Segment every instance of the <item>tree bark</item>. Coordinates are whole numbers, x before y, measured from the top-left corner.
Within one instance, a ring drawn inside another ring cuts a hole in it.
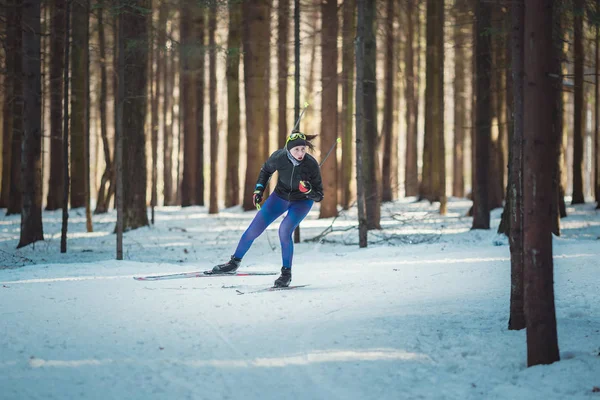
[[[150,130],[151,140],[151,196],[150,200],[151,214],[151,224],[154,225],[155,221],[155,210],[158,200],[158,170],[158,144],[159,122],[159,105],[161,97],[161,88],[162,66],[160,58],[162,53],[160,45],[156,39],[153,33],[148,41],[149,59],[148,74],[150,78],[148,82],[148,86],[151,102]],[[148,19],[149,30],[153,31],[152,11]],[[152,10],[152,0],[150,0],[150,6]],[[154,63],[156,67],[154,71],[153,67]]]
[[[366,138],[365,108],[366,98],[364,85],[365,79],[366,59],[365,39],[368,30],[372,30],[373,26],[368,24],[369,19],[367,15],[369,13],[368,8],[374,8],[374,0],[357,0],[357,33],[355,42],[356,72],[356,167],[357,193],[357,200],[359,231],[359,248],[365,248],[368,244],[368,230],[365,194],[365,179],[363,157],[365,151],[363,149]]]
[[[24,111],[23,108],[23,83],[22,74],[23,70],[22,61],[23,63],[22,55],[23,49],[21,29],[22,23],[22,0],[17,0],[10,3],[10,19],[14,24],[10,24],[11,36],[9,40],[12,58],[10,74],[13,81],[13,93],[11,101],[12,134],[11,149],[10,187],[6,215],[20,214],[22,206],[21,166],[22,148],[23,126]]]
[[[173,147],[173,126],[174,122],[173,101],[173,93],[175,73],[174,64],[172,59],[174,56],[172,49],[166,47],[167,34],[166,30],[167,26],[168,7],[167,3],[163,1],[160,6],[159,13],[159,23],[158,40],[161,51],[161,62],[164,66],[162,69],[163,74],[162,78],[164,83],[164,92],[162,113],[163,117],[162,121],[163,135],[163,181],[164,187],[163,191],[164,201],[164,205],[174,205],[173,170],[173,163],[172,159]]]
[[[42,180],[41,157],[41,127],[42,115],[41,98],[42,94],[41,81],[41,6],[38,0],[23,0],[23,20],[22,30],[23,52],[23,85],[24,115],[28,116],[24,119],[23,126],[24,130],[21,163],[22,202],[20,238],[17,249],[43,239],[42,214]]]
[[[193,59],[195,51],[194,46],[194,35],[192,27],[193,22],[192,15],[194,8],[193,0],[182,0],[181,5],[180,28],[180,58],[181,62],[180,81],[180,107],[182,115],[182,128],[184,145],[183,148],[183,167],[181,187],[181,203],[184,207],[196,204],[197,182],[197,162],[201,161],[197,159],[198,137],[196,118],[196,95],[193,65]]]
[[[337,109],[338,101],[337,68],[338,61],[337,40],[338,29],[337,16],[337,2],[321,0],[322,21],[326,21],[322,26],[321,35],[322,55],[321,59],[322,65],[321,122],[320,126],[321,136],[321,159],[323,160],[329,149],[337,142]],[[337,178],[338,170],[337,156],[334,150],[327,161],[327,166],[321,170],[324,192],[324,198],[321,204],[319,218],[328,218],[337,216],[338,192]]]
[[[269,96],[268,66],[269,60],[270,27],[269,22],[270,0],[258,0],[256,1],[243,3],[243,28],[244,72],[246,115],[247,163],[244,186],[243,209],[247,211],[255,208],[252,202],[252,194],[261,167],[267,157],[265,150],[268,140],[268,133],[264,130],[267,123],[265,119],[269,113],[265,108],[265,101]]]
[[[376,14],[376,6],[375,1],[367,1],[365,8],[364,21],[364,73],[363,78],[364,100],[364,134],[363,161],[367,225],[368,229],[381,229],[380,221],[381,217],[380,205],[381,201],[381,176],[378,156],[379,138],[377,126],[377,105],[376,50],[376,38],[374,25]]]
[[[553,288],[552,227],[551,215],[553,158],[546,155],[554,153],[554,145],[552,119],[548,117],[548,110],[553,109],[554,89],[552,79],[548,74],[548,66],[552,64],[552,54],[553,0],[529,0],[525,9],[525,39],[526,47],[524,55],[525,80],[524,107],[524,213],[523,217],[524,235],[524,250],[525,306],[527,341],[527,366],[552,363],[559,360],[559,356]]]
[[[573,164],[572,169],[573,175],[572,204],[584,204],[583,175],[583,153],[584,145],[585,125],[584,114],[585,116],[584,93],[585,89],[584,76],[584,64],[585,60],[584,49],[584,22],[585,4],[584,0],[574,0],[573,4],[574,26],[574,120],[573,143]]]
[[[72,208],[86,207],[86,187],[88,178],[86,176],[86,135],[88,79],[87,75],[89,54],[88,46],[89,42],[89,0],[81,0],[72,3],[72,34],[71,71],[71,119],[70,128],[71,140],[70,147],[71,155],[70,159],[71,183],[70,199]]]
[[[596,201],[596,209],[600,209],[600,83],[599,79],[600,71],[600,25],[597,24],[595,28],[595,112],[594,145],[594,194]],[[596,13],[600,12],[600,0],[596,1]]]
[[[479,0],[477,4],[476,13],[476,89],[477,93],[476,108],[475,168],[476,172],[476,180],[474,189],[473,210],[473,222],[472,229],[490,229],[489,191],[490,147],[491,135],[491,102],[490,95],[491,73],[491,42],[489,33],[485,32],[491,28],[491,7],[489,3]]]
[[[217,87],[216,66],[216,53],[217,51],[215,39],[216,23],[216,5],[213,1],[210,6],[208,22],[209,50],[209,60],[210,64],[209,69],[209,84],[210,130],[210,185],[209,208],[209,214],[215,214],[219,212],[218,203],[218,153],[219,135],[217,123],[217,95],[216,91]]]
[[[564,11],[564,6],[559,2],[555,2],[553,10],[553,31],[552,63],[550,66],[550,72],[553,77],[554,91],[553,111],[551,112],[554,131],[552,136],[555,146],[553,176],[552,177],[553,186],[552,207],[552,232],[559,237],[560,233],[560,218],[566,215],[566,208],[564,198],[564,188],[562,181],[564,158],[563,140],[564,134],[564,108],[563,85],[562,77],[563,73],[562,63],[565,56],[563,49],[564,44],[562,16]]]
[[[204,206],[204,162],[205,158],[204,153],[204,114],[205,72],[205,45],[206,15],[205,6],[199,2],[195,2],[193,9],[194,14],[193,27],[195,39],[195,46],[192,69],[194,72],[193,77],[196,89],[195,118],[196,127],[195,134],[197,138],[195,155],[196,159],[196,167],[195,200],[193,204],[197,205]]]
[[[47,199],[46,209],[50,211],[58,209],[62,207],[63,184],[63,171],[62,136],[63,112],[62,108],[63,94],[64,55],[65,37],[65,12],[66,0],[53,0],[51,11],[51,21],[50,46],[51,50],[50,59],[50,133],[51,137],[50,146],[50,172]]]
[[[148,70],[148,24],[146,12],[150,7],[149,0],[136,0],[127,5],[120,16],[123,27],[123,37],[118,39],[123,41],[124,49],[124,78],[123,129],[123,200],[123,227],[124,231],[149,225],[146,206],[147,177],[145,135],[144,127],[146,118],[147,102],[146,98]]]
[[[278,9],[278,18],[277,37],[278,35],[277,51],[278,81],[277,79],[278,95],[278,147],[284,147],[288,133],[287,120],[287,96],[289,55],[289,26],[290,6],[288,0],[279,0]]]
[[[468,61],[467,49],[468,27],[467,21],[469,8],[468,5],[468,0],[456,0],[455,6],[454,31],[455,64],[454,69],[454,102],[455,106],[454,108],[453,169],[452,195],[456,197],[464,197],[465,183],[464,179],[465,169],[465,160],[464,156],[465,148],[465,141],[469,124],[467,123],[468,119],[467,75]]]
[[[229,20],[227,60],[226,72],[227,82],[228,111],[227,150],[227,162],[225,204],[226,207],[231,207],[239,204],[240,192],[239,167],[240,149],[240,104],[239,81],[239,68],[241,49],[241,4],[232,1],[229,5]]]
[[[419,67],[418,63],[415,71],[415,34],[414,21],[417,20],[417,26],[420,15],[418,6],[414,0],[407,0],[407,44],[405,48],[405,71],[406,83],[405,87],[406,107],[406,113],[405,117],[406,121],[405,184],[405,196],[417,196],[419,192],[418,163],[418,90],[416,83],[418,81]],[[417,28],[417,42],[420,36]]]
[[[507,191],[507,200],[503,218],[506,216],[508,223],[508,231],[511,259],[511,276],[510,313],[508,325],[509,330],[520,330],[525,328],[523,273],[524,260],[523,245],[523,126],[524,111],[523,107],[524,95],[524,35],[523,27],[524,19],[524,3],[515,3],[510,5],[511,23],[511,62],[513,94],[513,117],[509,156],[509,173]]]
[[[382,195],[381,202],[387,202],[397,199],[397,158],[395,158],[393,149],[397,144],[393,127],[394,93],[394,8],[395,0],[387,0],[386,5],[385,32],[384,77],[384,103],[382,127],[381,135],[383,140],[382,159]]]
[[[106,67],[107,58],[106,51],[106,43],[103,19],[104,9],[104,3],[102,3],[100,8],[97,10],[98,20],[99,48],[100,57],[99,61],[100,73],[100,93],[99,100],[100,126],[103,149],[104,156],[105,168],[101,178],[100,186],[97,199],[95,214],[107,213],[109,197],[107,190],[113,183],[114,168],[111,157],[107,128],[107,112],[106,105],[108,88],[107,90],[108,81]]]
[[[440,214],[446,214],[447,200],[445,190],[445,157],[444,134],[444,22],[444,0],[427,0],[427,43],[425,111],[425,128],[423,158],[423,170],[420,197],[431,201],[440,201]]]
[[[354,100],[354,45],[353,43],[356,32],[356,0],[345,0],[343,4],[342,52],[342,71],[341,75],[342,97],[342,103],[340,123],[341,127],[342,145],[342,156],[341,165],[342,171],[341,186],[341,204],[344,210],[349,209],[353,197],[352,190],[353,162],[354,162],[353,152],[354,134],[353,136]]]

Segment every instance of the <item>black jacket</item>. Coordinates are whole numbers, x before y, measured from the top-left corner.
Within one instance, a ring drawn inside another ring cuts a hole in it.
[[[306,154],[302,161],[296,167],[288,157],[286,149],[279,149],[273,153],[261,168],[257,182],[257,185],[261,185],[265,189],[274,171],[278,171],[278,181],[274,193],[285,200],[292,201],[304,200],[309,198],[318,202],[323,199],[323,190],[319,164],[315,158],[308,154]],[[300,180],[309,182],[312,187],[311,193],[308,194],[300,192],[299,187]]]

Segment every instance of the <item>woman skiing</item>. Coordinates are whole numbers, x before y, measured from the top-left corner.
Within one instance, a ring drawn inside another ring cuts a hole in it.
[[[309,212],[315,201],[320,202],[323,198],[323,190],[319,164],[316,159],[307,153],[307,149],[314,149],[312,141],[317,135],[306,135],[295,130],[287,139],[284,148],[275,151],[262,166],[253,195],[253,203],[259,210],[251,223],[242,236],[234,253],[227,263],[215,266],[208,274],[234,274],[239,267],[243,257],[247,252],[256,238],[261,235],[268,226],[286,211],[288,211],[279,228],[279,235],[282,251],[282,262],[281,275],[274,283],[274,287],[288,287],[291,281],[291,272],[293,253],[293,246],[292,233]],[[264,191],[274,171],[278,171],[278,181],[273,195],[269,196],[261,209],[259,205],[262,201]]]

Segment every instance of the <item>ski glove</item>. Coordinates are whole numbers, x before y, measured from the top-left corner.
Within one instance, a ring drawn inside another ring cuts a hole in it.
[[[299,188],[300,192],[305,193],[308,199],[318,202],[320,202],[323,198],[323,197],[322,193],[318,192],[317,190],[313,190],[312,185],[307,181],[300,181],[299,186]]]
[[[263,185],[257,184],[253,193],[253,203],[255,207],[259,207],[257,206],[262,202],[264,189]]]

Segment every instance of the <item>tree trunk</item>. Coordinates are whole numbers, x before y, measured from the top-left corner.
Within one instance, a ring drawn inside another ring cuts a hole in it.
[[[123,227],[124,231],[149,225],[146,207],[147,173],[146,160],[145,132],[144,127],[146,118],[147,102],[146,98],[147,90],[148,62],[148,23],[146,14],[150,7],[149,0],[137,0],[127,5],[122,12],[120,21],[123,25],[123,36],[118,39],[123,41],[124,50],[124,74],[123,135]]]
[[[23,126],[24,111],[23,106],[22,51],[23,53],[21,28],[22,24],[22,0],[17,0],[11,3],[9,20],[15,23],[10,25],[11,35],[9,39],[12,55],[11,69],[9,73],[13,82],[13,95],[11,100],[12,108],[11,112],[12,124],[12,128],[10,182],[10,186],[6,216],[21,213],[22,203],[21,168]]]
[[[585,5],[584,0],[574,0],[573,4],[574,26],[574,121],[573,144],[573,179],[572,204],[584,204],[583,176],[583,157],[585,126],[584,85],[584,64],[585,60],[584,49],[584,21]]]
[[[206,16],[205,7],[202,3],[195,2],[193,9],[194,14],[193,27],[195,39],[195,45],[192,68],[194,72],[193,78],[195,82],[196,91],[195,116],[195,124],[196,122],[195,134],[197,138],[195,154],[196,160],[196,167],[195,200],[193,204],[197,205],[204,206],[204,142],[204,104],[205,82],[205,44]]]
[[[3,33],[6,39],[6,45],[4,53],[4,58],[5,62],[3,66],[5,70],[3,85],[3,91],[2,152],[2,184],[0,194],[0,208],[7,208],[9,203],[11,186],[12,154],[13,126],[13,115],[15,87],[15,79],[14,79],[16,35],[17,30],[15,18],[16,12],[16,2],[7,2],[7,7],[1,11],[6,21],[4,25]]]
[[[505,215],[509,222],[508,231],[511,259],[511,275],[510,314],[508,326],[509,330],[520,330],[525,328],[523,273],[524,258],[523,247],[523,131],[524,112],[523,108],[524,72],[524,33],[523,29],[524,17],[524,4],[520,3],[510,4],[511,24],[511,62],[513,93],[513,117],[509,156],[509,173],[507,189]]]
[[[265,101],[269,96],[269,83],[268,74],[270,31],[269,21],[270,5],[270,0],[259,0],[243,3],[243,29],[244,65],[244,78],[246,113],[247,157],[247,163],[244,188],[243,209],[247,211],[255,208],[252,202],[252,194],[261,167],[267,157],[265,150],[268,136],[268,132],[264,131],[268,110],[265,110]]]
[[[64,53],[63,66],[64,64],[62,83],[63,81],[63,107],[64,113],[63,117],[62,148],[63,164],[62,162],[63,180],[62,213],[60,253],[66,253],[67,249],[68,213],[69,194],[70,190],[69,157],[69,90],[69,68],[67,68],[70,58],[70,45],[69,41],[70,31],[71,2],[67,1],[65,5],[65,9],[64,48]]]
[[[596,201],[596,209],[600,209],[600,83],[599,79],[600,69],[600,25],[597,24],[595,28],[595,112],[594,145],[594,194]],[[596,12],[600,12],[600,0],[596,1]]]
[[[490,229],[489,191],[489,185],[491,126],[491,102],[490,95],[491,73],[491,40],[487,32],[491,27],[491,5],[481,0],[477,2],[476,15],[476,89],[477,93],[476,108],[475,166],[476,176],[473,204],[473,222],[472,229]]]
[[[393,156],[393,149],[397,144],[393,127],[394,93],[394,12],[394,6],[395,0],[387,0],[386,5],[385,34],[384,77],[384,103],[382,129],[381,135],[383,139],[382,164],[382,195],[381,202],[387,202],[392,201],[397,198],[397,166],[397,160]]]
[[[148,87],[151,100],[150,132],[151,138],[151,197],[150,201],[151,211],[151,224],[154,225],[155,221],[155,210],[158,200],[158,170],[158,144],[159,122],[159,105],[161,97],[161,89],[162,65],[160,60],[162,52],[160,46],[162,45],[153,39],[156,37],[152,34],[148,41],[149,48],[149,60],[148,73],[150,78],[148,82]],[[152,32],[153,27],[152,16],[152,11],[148,19],[149,28]],[[150,0],[150,6],[152,9],[152,0]],[[155,63],[156,69],[152,70]]]
[[[562,73],[562,62],[565,56],[563,49],[564,44],[562,16],[564,11],[564,8],[561,2],[554,2],[553,31],[552,63],[550,66],[550,72],[553,76],[559,78],[553,78],[554,89],[553,93],[554,97],[552,114],[552,121],[554,130],[553,137],[555,147],[553,175],[552,180],[553,184],[552,209],[552,232],[559,237],[560,233],[560,218],[566,215],[566,208],[564,200],[564,187],[562,183],[564,150],[563,147],[564,125],[564,105]]]
[[[227,51],[227,64],[226,68],[228,108],[227,141],[227,161],[225,193],[225,207],[231,207],[239,204],[240,191],[239,170],[240,146],[241,135],[240,134],[240,104],[239,81],[239,68],[241,48],[241,5],[236,2],[229,3],[229,23]]]
[[[423,159],[423,171],[420,197],[431,201],[440,201],[440,214],[446,214],[447,200],[445,192],[445,157],[444,134],[444,22],[444,0],[427,0],[427,43],[425,113],[425,129]]]
[[[166,47],[167,33],[166,33],[168,10],[166,2],[162,2],[159,11],[159,26],[158,39],[159,45],[162,50],[162,56],[161,61],[164,65],[163,72],[164,92],[162,113],[163,115],[162,123],[163,129],[163,180],[164,188],[163,192],[164,198],[164,205],[174,205],[173,170],[172,154],[173,152],[173,126],[174,122],[173,99],[173,92],[175,75],[174,63],[172,59],[174,56],[173,50]]]
[[[181,187],[181,203],[184,207],[196,204],[197,183],[198,181],[196,177],[198,172],[197,163],[202,161],[197,159],[198,137],[196,118],[196,95],[193,65],[193,59],[196,51],[194,43],[194,33],[192,27],[193,20],[191,15],[194,11],[194,2],[191,0],[182,0],[181,5],[180,28],[180,58],[181,62],[180,81],[180,107],[182,115],[182,126],[184,146],[183,147],[183,167]]]
[[[364,21],[364,72],[363,79],[364,101],[363,109],[364,119],[364,133],[363,162],[367,223],[368,229],[381,229],[380,221],[381,217],[380,205],[381,199],[381,176],[378,155],[379,140],[377,124],[376,45],[375,25],[376,7],[375,1],[367,1],[365,8]]]
[[[100,94],[99,99],[100,125],[101,134],[105,164],[105,168],[101,178],[96,207],[95,214],[107,213],[109,197],[107,191],[107,184],[113,185],[113,165],[110,152],[110,146],[108,138],[107,125],[107,112],[106,108],[107,100],[107,87],[108,83],[107,78],[106,61],[106,43],[103,20],[104,8],[104,4],[97,10],[98,20],[99,48],[100,57],[99,61],[100,73]]]
[[[50,146],[50,172],[47,199],[46,209],[50,211],[62,208],[63,182],[62,125],[63,121],[63,112],[62,108],[63,94],[63,86],[65,33],[65,10],[66,0],[53,0],[51,11],[51,22],[50,45],[51,49],[50,60],[50,133],[51,137]]]
[[[25,118],[23,124],[24,131],[21,163],[22,204],[20,238],[17,248],[26,246],[39,240],[43,240],[42,213],[42,181],[41,158],[41,127],[42,115],[41,98],[42,94],[41,81],[41,6],[38,0],[23,0],[23,26],[22,30],[23,56],[23,93]]]
[[[219,135],[217,123],[217,97],[216,56],[217,50],[215,41],[215,37],[217,12],[215,3],[211,3],[209,13],[208,24],[209,46],[209,60],[210,64],[209,69],[209,84],[210,130],[210,185],[209,208],[209,214],[215,214],[219,212],[218,203],[218,153]]]
[[[278,33],[277,54],[278,76],[277,84],[278,90],[278,147],[284,147],[288,133],[287,120],[287,97],[288,75],[288,68],[289,62],[288,58],[289,50],[289,24],[290,6],[288,0],[279,0],[278,9]]]
[[[356,34],[356,0],[345,0],[343,4],[342,52],[342,71],[341,75],[342,99],[341,118],[340,118],[342,142],[342,158],[341,165],[342,171],[341,186],[341,204],[344,210],[349,209],[353,197],[352,190],[353,162],[354,162],[353,152],[354,134],[353,136],[354,100],[354,46],[353,42]]]
[[[465,193],[465,183],[464,179],[465,169],[465,160],[464,156],[465,148],[465,138],[467,137],[468,123],[468,113],[467,77],[468,59],[467,53],[468,35],[468,25],[466,22],[469,17],[468,0],[456,0],[455,9],[454,32],[455,63],[454,70],[454,102],[455,106],[454,109],[453,170],[452,195],[456,197],[464,197]]]
[[[321,120],[320,133],[321,159],[323,160],[331,146],[335,144],[337,139],[337,109],[338,101],[337,68],[338,61],[337,42],[338,27],[337,18],[337,1],[321,1],[322,21],[328,21],[322,25],[321,35],[322,55],[321,59],[322,63],[321,75],[322,83]],[[338,163],[335,148],[327,161],[327,166],[321,170],[324,190],[324,198],[321,204],[319,218],[328,218],[337,216],[338,192],[337,178],[338,170]]]
[[[357,0],[358,15],[357,18],[357,33],[355,43],[356,65],[356,158],[357,200],[359,231],[359,248],[365,248],[368,244],[368,230],[365,193],[365,179],[363,158],[365,151],[363,148],[366,141],[365,105],[366,101],[365,86],[366,52],[365,45],[366,37],[373,28],[372,20],[366,15],[373,11],[367,10],[374,8],[374,0]],[[367,24],[370,20],[371,24]]]
[[[88,83],[87,68],[89,35],[88,31],[89,23],[89,0],[72,2],[72,28],[71,79],[72,83],[71,92],[71,121],[70,125],[71,141],[70,147],[71,155],[70,159],[71,183],[71,208],[85,207],[86,203],[86,157],[85,151],[86,133],[87,87]]]
[[[415,49],[415,34],[414,21],[419,19],[420,15],[418,5],[414,0],[407,0],[407,19],[406,38],[407,44],[405,48],[405,70],[406,84],[405,88],[406,106],[406,140],[405,183],[405,196],[414,196],[418,195],[419,188],[418,167],[418,128],[417,124],[418,120],[418,89],[416,83],[420,69],[418,65],[415,72],[415,63],[414,59]],[[420,37],[417,30],[417,38]]]
[[[552,110],[554,99],[552,78],[548,74],[548,66],[552,64],[553,0],[528,0],[525,12],[525,41],[527,48],[524,54],[525,81],[524,106],[524,212],[523,216],[524,236],[524,251],[525,305],[528,366],[552,363],[559,360],[553,286],[552,238],[551,232],[552,224],[551,217],[553,157],[546,156],[554,152],[554,145],[552,119],[548,117],[548,110]]]

